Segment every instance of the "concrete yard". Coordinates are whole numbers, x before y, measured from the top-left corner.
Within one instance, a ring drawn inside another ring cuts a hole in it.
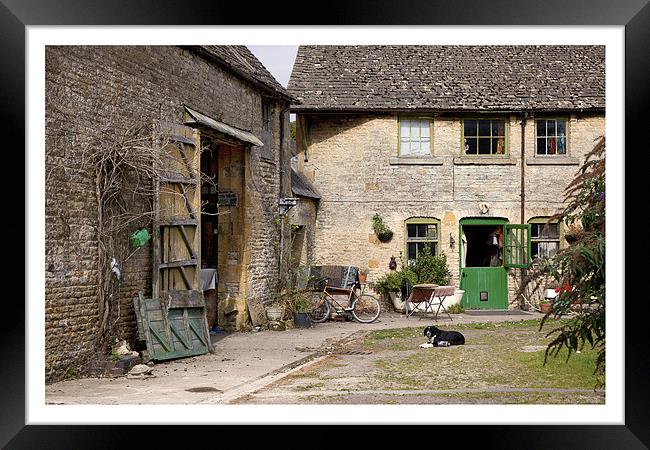
[[[406,318],[400,314],[384,312],[376,323],[369,324],[341,321],[331,321],[304,329],[277,331],[244,332],[213,336],[215,352],[195,357],[155,364],[152,378],[132,379],[127,377],[74,379],[46,385],[46,404],[168,404],[309,403],[315,399],[320,403],[468,403],[495,402],[490,393],[498,393],[498,400],[509,404],[508,397],[516,393],[523,394],[533,403],[545,402],[554,403],[572,402],[585,403],[601,403],[602,395],[594,393],[593,389],[577,389],[555,386],[551,389],[508,386],[485,386],[462,383],[452,386],[425,386],[414,395],[412,386],[382,382],[357,386],[359,374],[369,373],[371,366],[382,365],[373,361],[377,357],[364,352],[364,339],[368,332],[420,327],[433,323],[432,319]],[[463,324],[529,320],[542,318],[540,313],[479,313],[453,315],[453,323],[447,318],[440,317],[437,324],[446,330]],[[330,370],[336,381],[325,386],[321,381],[309,380],[309,375],[320,368]],[[407,330],[411,340],[404,341],[415,349],[426,338],[417,336],[418,330]],[[539,351],[543,346],[524,346],[523,351]],[[346,376],[357,380],[345,387]],[[391,346],[390,340],[385,339],[380,345]],[[476,330],[467,330],[468,341]],[[347,360],[345,364],[337,363],[337,358]],[[452,352],[458,349],[433,349]]]

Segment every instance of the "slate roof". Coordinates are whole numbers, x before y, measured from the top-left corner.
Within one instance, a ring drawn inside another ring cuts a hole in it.
[[[318,200],[322,197],[316,192],[311,183],[304,177],[304,175],[292,168],[291,171],[291,175],[292,191],[294,195],[310,198]]]
[[[261,85],[274,94],[294,102],[297,101],[289,93],[271,74],[246,46],[238,45],[229,45],[213,46],[193,46],[194,50],[218,62],[245,79]]]
[[[324,46],[299,46],[287,90],[302,103],[291,107],[293,111],[318,110],[404,110],[417,109],[463,111],[552,110],[596,110],[605,108],[605,46]]]

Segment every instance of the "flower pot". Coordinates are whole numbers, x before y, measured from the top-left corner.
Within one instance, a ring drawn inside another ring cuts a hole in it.
[[[393,231],[389,231],[386,231],[378,233],[377,236],[380,242],[386,242],[390,241],[393,236]]]
[[[553,309],[553,305],[554,304],[546,302],[548,303],[540,303],[540,309],[542,313],[546,314],[552,311]]]
[[[298,328],[309,328],[311,325],[311,321],[308,313],[294,313],[294,325]]]
[[[281,321],[284,314],[284,308],[280,307],[267,307],[266,310],[266,315],[268,320],[271,321]]]

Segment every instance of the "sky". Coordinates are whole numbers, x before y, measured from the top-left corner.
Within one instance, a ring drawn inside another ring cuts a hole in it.
[[[275,78],[282,86],[287,87],[288,82],[296,55],[298,46],[287,46],[267,45],[265,46],[247,46],[250,51],[256,56]]]

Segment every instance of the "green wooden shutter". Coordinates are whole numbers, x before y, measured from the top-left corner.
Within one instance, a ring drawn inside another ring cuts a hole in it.
[[[530,240],[531,230],[531,225],[527,224],[505,224],[504,260],[504,266],[507,268],[528,268],[530,262],[531,244]]]

